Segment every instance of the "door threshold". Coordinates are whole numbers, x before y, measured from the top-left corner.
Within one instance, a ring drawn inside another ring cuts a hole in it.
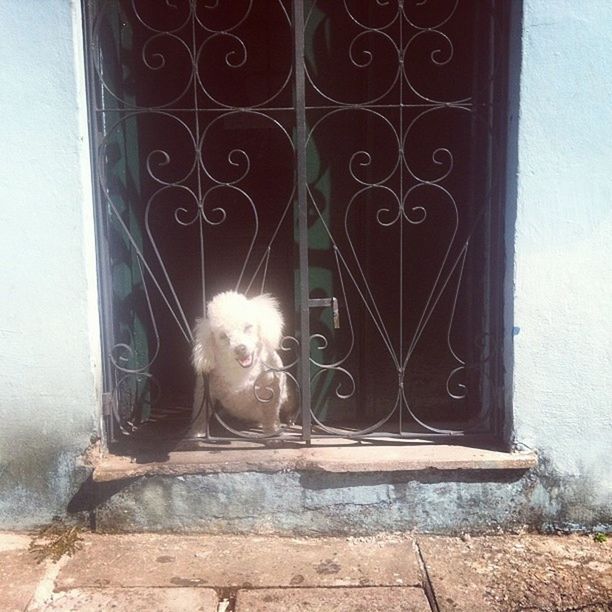
[[[493,448],[485,444],[479,447],[469,444],[435,444],[427,440],[414,440],[407,444],[385,445],[346,440],[317,440],[315,445],[290,448],[273,448],[242,441],[229,443],[223,446],[202,442],[196,450],[170,450],[166,452],[142,449],[129,455],[107,454],[100,458],[93,470],[93,480],[100,482],[137,478],[145,476],[185,476],[199,474],[253,472],[308,471],[334,473],[355,473],[472,470],[528,470],[537,466],[537,454],[533,452],[510,452]]]

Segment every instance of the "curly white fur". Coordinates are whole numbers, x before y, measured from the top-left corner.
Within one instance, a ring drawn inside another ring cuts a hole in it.
[[[211,400],[219,402],[228,413],[240,419],[261,424],[266,435],[279,431],[281,411],[292,415],[294,411],[292,394],[289,388],[287,374],[278,370],[284,366],[278,352],[282,336],[284,322],[275,298],[269,295],[263,295],[250,299],[239,293],[231,291],[216,295],[208,304],[206,318],[198,320],[196,324],[192,360],[199,382],[194,400],[194,407],[192,433],[200,436],[205,430],[205,416],[202,412],[202,375],[208,375]]]

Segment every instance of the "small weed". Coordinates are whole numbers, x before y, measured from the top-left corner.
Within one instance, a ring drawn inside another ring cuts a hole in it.
[[[601,532],[596,532],[593,537],[594,542],[603,543],[607,541],[608,537],[605,533]]]
[[[82,548],[82,539],[80,536],[81,528],[77,526],[68,526],[60,519],[54,518],[52,523],[42,528],[33,538],[29,546],[29,551],[37,558],[37,563],[41,563],[46,559],[50,559],[56,563],[64,554],[71,556],[76,552]]]

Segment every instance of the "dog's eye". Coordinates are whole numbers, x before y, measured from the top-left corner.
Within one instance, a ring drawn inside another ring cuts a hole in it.
[[[221,333],[219,336],[220,340],[225,341],[229,338],[228,337],[226,333]]]
[[[247,324],[244,328],[244,332],[248,332],[252,330],[253,326],[252,324]]]

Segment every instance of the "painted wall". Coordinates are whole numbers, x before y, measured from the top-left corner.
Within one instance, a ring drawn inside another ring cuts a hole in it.
[[[519,328],[514,347],[514,419],[516,440],[538,450],[557,490],[551,491],[561,514],[566,513],[566,520],[585,521],[601,512],[612,515],[612,479],[609,460],[612,453],[612,46],[612,3],[607,0],[524,0],[523,42],[518,133],[518,192],[516,216],[514,325]]]
[[[237,528],[231,521],[234,495],[254,488],[268,494],[260,512],[284,517],[284,528],[297,529],[313,519],[319,503],[339,508],[335,525],[353,525],[362,505],[368,505],[373,529],[384,528],[387,510],[408,513],[399,524],[449,528],[448,522],[435,523],[428,511],[419,519],[434,497],[455,523],[479,516],[479,525],[574,523],[593,526],[611,520],[612,490],[609,473],[612,402],[612,239],[612,4],[607,0],[524,0],[519,114],[517,128],[516,172],[512,171],[517,202],[509,237],[515,285],[509,296],[518,333],[514,339],[513,392],[514,440],[539,451],[543,460],[537,472],[502,483],[460,475],[448,484],[431,477],[390,483],[352,477],[304,484],[313,476],[248,474],[224,479],[202,476],[178,482],[152,479],[135,482],[102,506],[99,518],[109,524],[128,507],[135,507],[130,527],[167,528],[178,511],[186,524],[204,529]],[[17,0],[0,3],[0,148],[0,260],[0,527],[24,527],[40,523],[63,511],[85,474],[74,466],[97,430],[100,357],[91,198],[79,2],[68,0]],[[306,500],[300,513],[277,509],[275,486],[285,493],[290,480],[292,492]],[[197,513],[204,489],[211,491],[212,506]],[[155,512],[177,506],[156,523]],[[421,508],[407,501],[422,499]],[[257,525],[248,519],[245,528]]]
[[[47,521],[55,514],[61,514],[83,476],[74,464],[97,430],[97,402],[100,360],[91,194],[79,3],[66,0],[15,0],[0,3],[0,158],[0,366],[0,526],[21,527]]]

